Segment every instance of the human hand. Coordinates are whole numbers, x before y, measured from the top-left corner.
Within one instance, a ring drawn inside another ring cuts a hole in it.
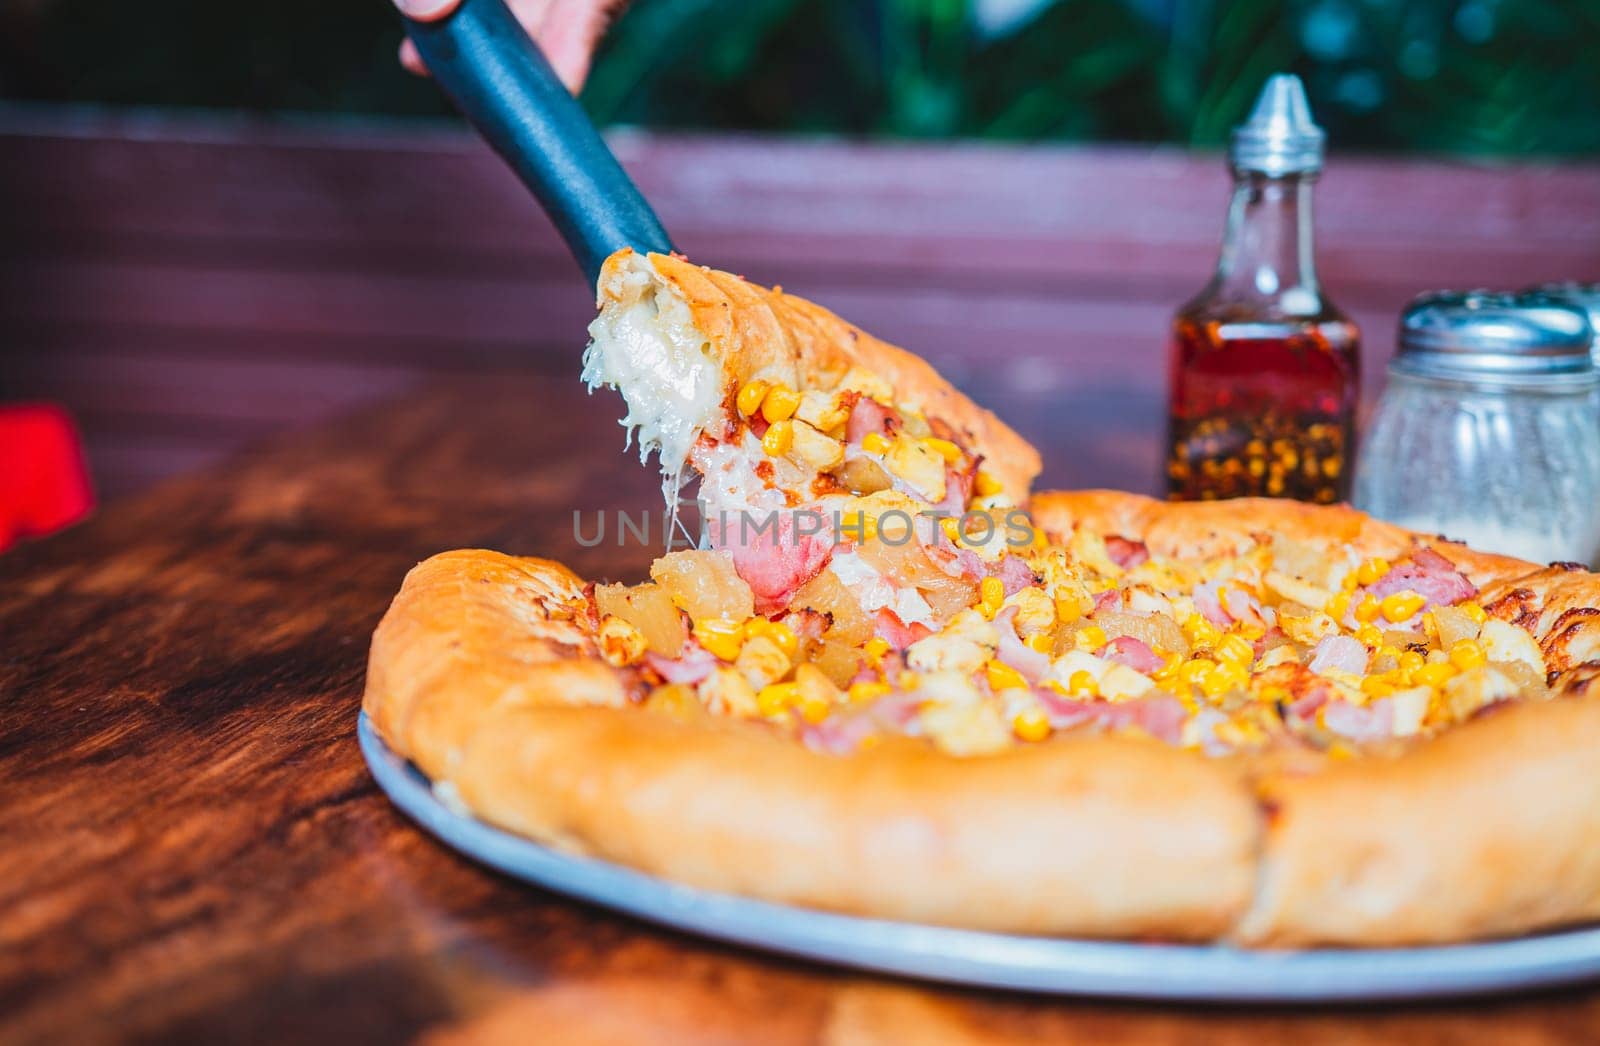
[[[573,93],[577,93],[587,75],[595,48],[614,17],[626,5],[626,0],[507,0],[508,8],[538,44],[560,79]],[[462,0],[393,0],[403,14],[416,21],[432,21],[445,17],[457,8]],[[399,54],[402,65],[413,73],[427,75],[426,66],[409,38],[402,43]]]

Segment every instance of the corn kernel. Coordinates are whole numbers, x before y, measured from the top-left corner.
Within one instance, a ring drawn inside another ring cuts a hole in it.
[[[1441,687],[1446,682],[1457,674],[1455,666],[1447,662],[1440,664],[1426,664],[1417,670],[1414,676],[1414,683],[1435,688]]]
[[[1192,614],[1181,624],[1182,631],[1194,646],[1211,648],[1221,641],[1222,634],[1215,625],[1199,614]]]
[[[1363,678],[1360,689],[1364,693],[1375,698],[1387,697],[1395,692],[1396,688],[1394,684],[1380,675],[1374,675]]]
[[[1355,570],[1350,570],[1343,575],[1341,579],[1340,586],[1342,591],[1352,592],[1358,585],[1357,575]]]
[[[1390,572],[1391,565],[1387,560],[1380,557],[1374,557],[1362,563],[1355,571],[1355,575],[1360,585],[1372,585]]]
[[[769,383],[759,379],[748,381],[736,394],[736,405],[741,415],[749,417],[760,409],[770,387]]]
[[[959,463],[963,455],[961,448],[952,441],[937,437],[928,437],[923,440],[924,445],[942,457],[948,464],[955,464]]]
[[[787,453],[793,446],[794,439],[793,422],[786,420],[782,420],[769,426],[761,441],[764,451],[770,456],[780,456]]]
[[[863,437],[862,444],[863,449],[873,454],[883,454],[888,452],[891,447],[890,441],[880,433],[870,432]]]
[[[743,624],[726,618],[706,618],[694,623],[693,635],[706,650],[722,660],[731,662],[737,659],[745,637]]]
[[[991,473],[981,469],[976,472],[974,487],[975,495],[986,497],[1001,493],[1003,489],[1002,484]]]
[[[1050,654],[1053,650],[1053,637],[1047,630],[1031,634],[1024,640],[1024,644],[1031,649],[1042,654]]]
[[[1482,625],[1487,621],[1488,615],[1482,606],[1476,602],[1466,602],[1458,605],[1458,609],[1462,610],[1475,624]]]
[[[1079,670],[1074,672],[1069,676],[1067,684],[1068,695],[1074,697],[1085,697],[1094,696],[1097,690],[1097,684],[1092,674],[1085,670]]]
[[[1263,625],[1250,622],[1240,622],[1235,625],[1236,634],[1251,643],[1264,637],[1266,630]]]
[[[771,386],[763,399],[761,406],[762,415],[770,424],[790,419],[798,408],[802,395],[782,384]]]
[[[1092,625],[1077,631],[1075,638],[1076,649],[1093,651],[1105,646],[1108,640],[1103,627]]]
[[[874,636],[865,643],[863,648],[872,666],[877,667],[881,662],[883,658],[891,649],[891,644],[882,637]]]
[[[1027,688],[1028,684],[1025,678],[1015,669],[999,661],[991,660],[985,666],[985,674],[992,690],[999,690],[1017,688]]]
[[[868,681],[863,680],[850,685],[847,692],[850,701],[854,703],[864,703],[893,692],[894,688],[889,683]]]
[[[954,518],[941,518],[939,522],[940,527],[946,538],[955,544],[960,544],[962,537],[959,525],[958,520]]]
[[[1254,659],[1254,649],[1250,642],[1238,635],[1228,635],[1222,639],[1215,649],[1216,658],[1221,661],[1247,667]]]
[[[1216,662],[1206,658],[1192,658],[1179,666],[1178,677],[1182,682],[1192,685],[1200,685],[1214,673],[1217,668]]]
[[[1002,607],[1005,596],[1003,583],[996,577],[986,577],[980,583],[980,604],[985,618],[992,619]]]
[[[1357,621],[1363,623],[1373,622],[1380,612],[1382,606],[1375,597],[1368,595],[1363,597],[1354,610],[1354,616]]]
[[[1208,697],[1215,698],[1233,689],[1242,688],[1248,682],[1248,673],[1240,665],[1224,663],[1219,665],[1212,671],[1202,676],[1198,683],[1203,693]]]
[[[757,615],[745,622],[742,629],[745,640],[759,636],[763,636],[773,641],[787,657],[793,658],[798,650],[798,637],[788,625],[782,622],[775,622]]]
[[[1354,633],[1355,638],[1370,649],[1377,649],[1383,645],[1383,633],[1373,624],[1363,624]]]
[[[826,698],[812,692],[800,691],[796,705],[803,721],[812,724],[820,723],[827,719],[832,712],[834,706]]]
[[[1084,600],[1074,595],[1060,596],[1055,599],[1055,607],[1058,621],[1064,624],[1072,623],[1079,619],[1087,609],[1089,604]]]
[[[1051,734],[1051,727],[1047,716],[1040,709],[1027,709],[1017,714],[1014,718],[1012,724],[1013,731],[1020,740],[1031,742],[1041,742]]]
[[[1483,665],[1487,660],[1485,651],[1481,644],[1473,640],[1461,640],[1452,646],[1449,652],[1449,661],[1457,669],[1463,672]]]
[[[1384,597],[1380,604],[1380,610],[1384,618],[1391,623],[1402,622],[1414,616],[1426,604],[1426,597],[1409,590],[1404,590]]]
[[[1324,609],[1327,614],[1336,621],[1343,621],[1351,606],[1353,597],[1351,592],[1341,592],[1328,601]]]
[[[1416,672],[1426,664],[1426,658],[1421,654],[1413,650],[1407,650],[1399,657],[1397,670],[1400,674],[1402,681],[1409,683],[1413,682]]]
[[[796,699],[799,687],[794,682],[770,683],[757,692],[757,703],[759,712],[765,716],[774,716],[782,713]]]
[[[908,692],[916,690],[920,685],[920,678],[917,673],[909,671],[903,671],[898,678],[898,684],[901,689]]]

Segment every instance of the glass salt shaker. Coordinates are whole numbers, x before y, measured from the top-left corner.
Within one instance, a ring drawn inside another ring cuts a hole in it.
[[[1398,353],[1388,366],[1389,381],[1358,459],[1354,487],[1354,504],[1375,516],[1423,533],[1442,534],[1477,548],[1539,562],[1567,561],[1593,563],[1600,558],[1600,370],[1590,352],[1591,328],[1583,309],[1544,294],[1452,293],[1423,294],[1408,307],[1401,320]]]

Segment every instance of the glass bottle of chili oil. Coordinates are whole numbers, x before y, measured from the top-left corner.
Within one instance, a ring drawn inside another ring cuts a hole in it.
[[[1354,421],[1359,386],[1359,331],[1323,294],[1316,277],[1313,253],[1312,190],[1323,161],[1325,134],[1314,122],[1299,78],[1281,73],[1269,79],[1249,119],[1233,132],[1229,154],[1234,186],[1218,267],[1209,284],[1174,317],[1170,355],[1168,495],[1172,501],[1262,495],[1325,503],[1347,499],[1354,452]]]

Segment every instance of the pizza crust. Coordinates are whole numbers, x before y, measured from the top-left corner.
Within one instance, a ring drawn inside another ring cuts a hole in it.
[[[693,886],[856,914],[1011,932],[1208,939],[1230,927],[1249,904],[1258,821],[1255,804],[1235,768],[1147,740],[1075,737],[982,758],[961,759],[903,740],[846,758],[821,755],[755,724],[700,715],[684,720],[624,705],[626,695],[615,674],[559,616],[578,581],[557,563],[470,549],[436,556],[413,569],[375,636],[363,707],[386,741],[488,822],[559,847],[608,859]]]
[[[1209,759],[1157,743],[1106,737],[1067,737],[979,758],[958,758],[897,738],[847,758],[818,754],[757,724],[701,715],[676,718],[628,705],[628,691],[569,614],[582,582],[557,563],[470,549],[436,556],[413,569],[374,638],[364,707],[385,740],[489,822],[526,836],[704,889],[869,916],[1018,933],[1232,941],[1253,946],[1440,944],[1600,918],[1600,691],[1586,692],[1594,668],[1573,675],[1572,695],[1550,702],[1498,708],[1455,730],[1398,752],[1293,772],[1245,759]],[[1152,501],[1097,495],[1041,495],[1043,515],[1118,524],[1150,520]],[[1593,575],[1533,573],[1543,598],[1600,597]],[[1225,514],[1208,511],[1191,527],[1169,517],[1172,541],[1221,541]],[[1392,538],[1380,523],[1372,535],[1345,510],[1327,510],[1340,533],[1355,525],[1358,539]],[[1263,529],[1262,505],[1235,514],[1256,531]],[[1281,516],[1289,529],[1308,514],[1292,508]]]
[[[1386,946],[1439,944],[1513,934],[1600,917],[1600,701],[1586,698],[1493,707],[1478,718],[1391,758],[1371,757],[1327,766],[1324,772],[1304,777],[1272,776],[1258,782],[1267,827],[1254,903],[1233,934],[1242,943],[1259,946]]]

